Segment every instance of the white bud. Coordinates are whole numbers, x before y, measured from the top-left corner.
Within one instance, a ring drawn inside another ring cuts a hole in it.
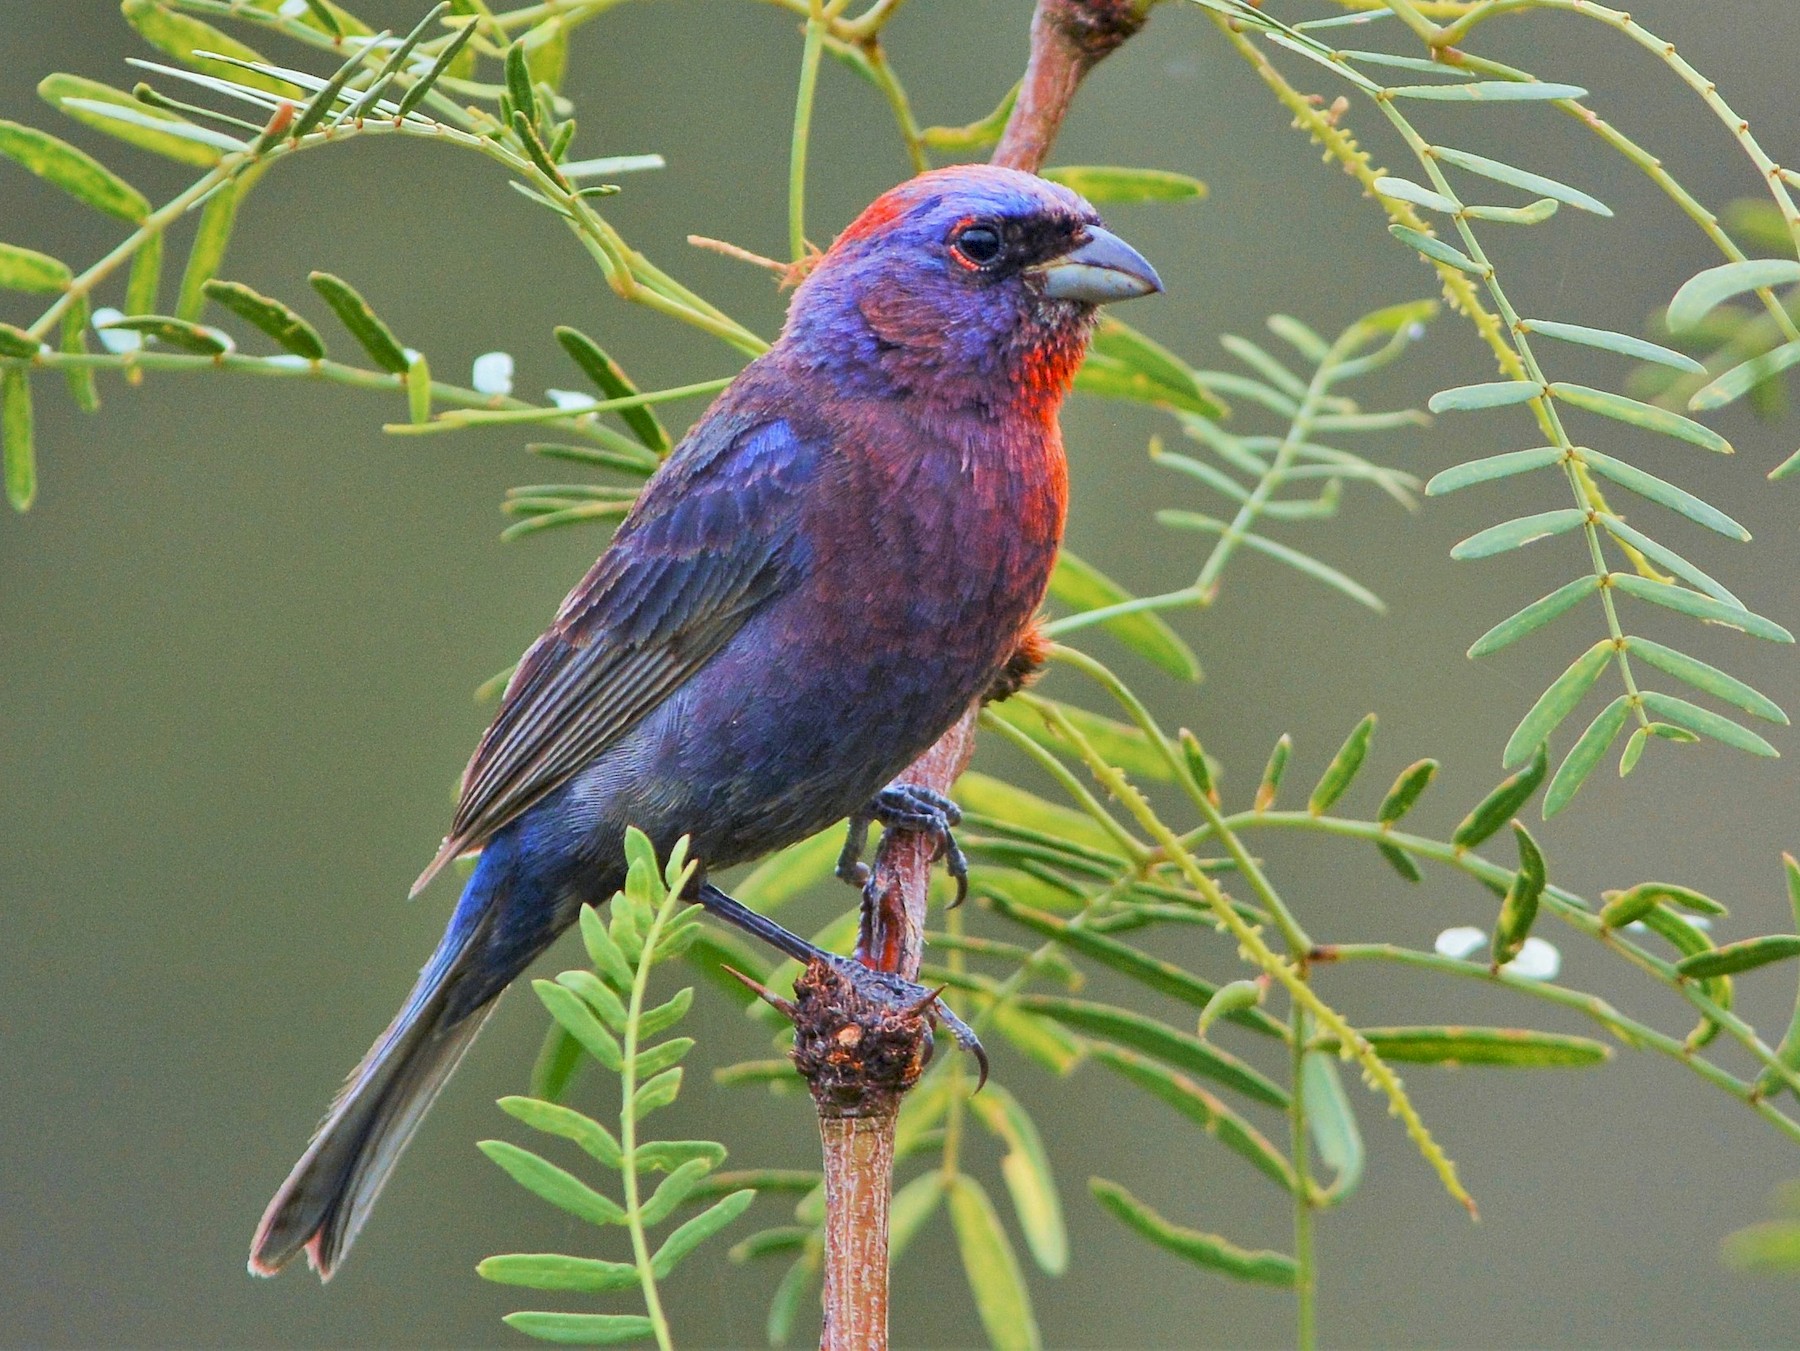
[[[472,387],[482,394],[500,396],[510,395],[513,390],[514,360],[509,353],[502,351],[491,351],[478,356],[474,359],[472,370]]]

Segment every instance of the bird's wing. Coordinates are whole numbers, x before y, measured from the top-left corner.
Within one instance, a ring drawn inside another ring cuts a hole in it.
[[[823,458],[818,447],[795,433],[788,422],[719,410],[697,428],[644,493],[607,550],[565,601],[551,627],[526,653],[505,691],[499,713],[477,748],[464,774],[459,804],[443,849],[414,886],[416,894],[452,856],[478,848],[503,826],[565,782],[700,669],[761,605],[790,588],[805,570],[809,548],[798,530],[804,489],[815,478]]]

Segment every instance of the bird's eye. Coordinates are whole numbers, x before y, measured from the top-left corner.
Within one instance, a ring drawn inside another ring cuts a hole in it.
[[[976,267],[985,267],[995,262],[1002,254],[1002,242],[998,231],[991,227],[983,225],[972,225],[962,230],[954,239],[953,247],[963,260]]]

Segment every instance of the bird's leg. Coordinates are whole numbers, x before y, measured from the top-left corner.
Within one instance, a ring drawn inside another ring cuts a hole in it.
[[[848,835],[835,872],[839,878],[866,889],[872,879],[868,867],[860,862],[870,824],[879,823],[886,829],[909,829],[932,836],[936,842],[935,857],[944,859],[957,888],[952,906],[963,904],[968,892],[968,863],[953,834],[953,828],[961,823],[961,810],[953,800],[935,791],[915,784],[895,783],[881,790],[864,810],[849,817]]]
[[[701,883],[693,898],[708,912],[807,966],[815,962],[828,966],[853,985],[866,999],[895,1008],[925,1012],[948,1029],[961,1047],[977,1059],[983,1084],[988,1074],[988,1059],[974,1031],[945,1004],[939,991],[888,972],[877,971],[853,959],[830,953],[746,906],[709,883]]]

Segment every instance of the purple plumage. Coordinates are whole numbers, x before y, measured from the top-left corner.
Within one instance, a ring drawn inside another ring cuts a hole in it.
[[[880,197],[840,237],[794,294],[783,336],[724,392],[649,484],[608,548],[525,657],[468,768],[450,836],[414,891],[459,852],[483,851],[442,942],[396,1019],[359,1066],[261,1221],[250,1268],[269,1275],[303,1249],[323,1277],[340,1262],[411,1134],[506,985],[590,903],[603,903],[623,882],[622,832],[636,825],[664,851],[686,833],[702,865],[716,869],[769,853],[861,810],[993,682],[1032,628],[1063,530],[1067,479],[1056,412],[1085,350],[1096,304],[1157,289],[1155,274],[1075,193],[1016,171],[966,165],[922,175]]]

